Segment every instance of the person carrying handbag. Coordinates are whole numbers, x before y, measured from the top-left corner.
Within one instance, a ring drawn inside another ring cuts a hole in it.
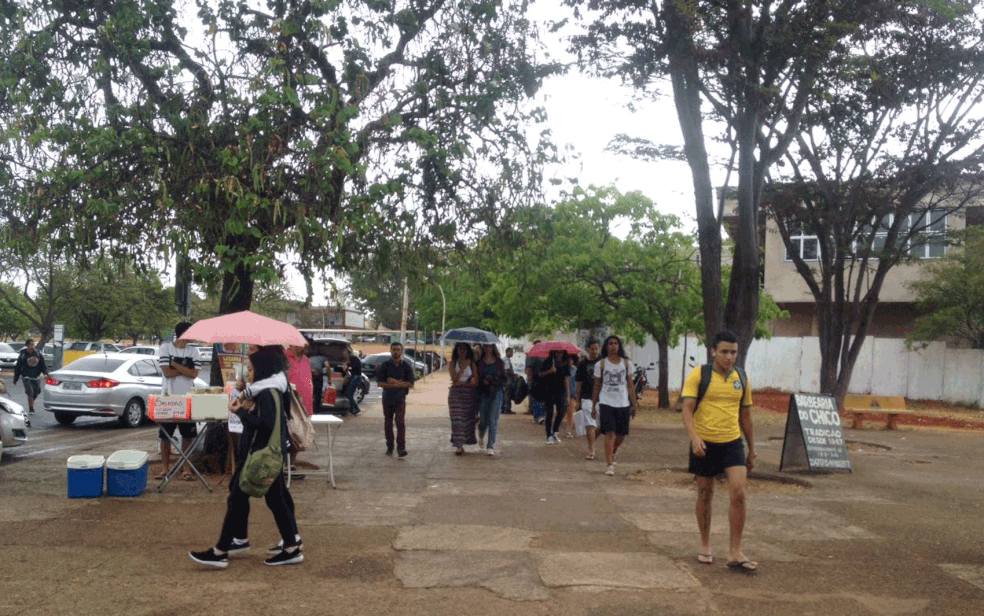
[[[240,418],[244,427],[236,457],[236,471],[232,476],[226,512],[219,539],[215,546],[200,552],[189,552],[190,558],[200,564],[221,568],[227,568],[229,554],[245,551],[250,548],[247,531],[250,508],[250,497],[240,485],[240,476],[249,455],[267,449],[272,437],[277,437],[281,454],[286,450],[287,419],[284,414],[289,405],[285,355],[282,347],[271,345],[260,347],[249,356],[247,383],[243,396],[230,401],[228,409]],[[281,536],[281,542],[269,551],[274,555],[264,561],[268,565],[300,564],[304,559],[294,513],[294,503],[285,482],[284,474],[280,472],[273,480],[264,496],[266,504],[272,513]]]

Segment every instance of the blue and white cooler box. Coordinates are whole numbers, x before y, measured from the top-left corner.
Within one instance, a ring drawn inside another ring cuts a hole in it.
[[[102,455],[76,455],[68,458],[67,465],[68,486],[67,491],[69,498],[97,498],[102,496],[105,459]]]
[[[132,497],[139,496],[146,489],[148,477],[148,455],[145,451],[131,450],[120,450],[112,454],[106,461],[106,491],[108,496]]]

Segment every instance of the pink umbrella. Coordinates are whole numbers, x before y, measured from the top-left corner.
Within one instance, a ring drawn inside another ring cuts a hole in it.
[[[559,341],[539,342],[526,351],[526,356],[537,357],[548,357],[552,351],[565,351],[569,354],[573,354],[577,355],[583,353],[581,349],[572,343]]]
[[[301,333],[292,325],[247,311],[242,311],[199,321],[191,326],[179,339],[192,340],[210,343],[243,343],[261,346],[273,344],[303,346],[308,343]]]

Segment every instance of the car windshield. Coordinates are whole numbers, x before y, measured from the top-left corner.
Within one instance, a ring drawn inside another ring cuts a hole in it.
[[[7,353],[15,353],[17,352],[13,347],[6,343],[0,343],[0,352]]]
[[[65,370],[81,371],[86,372],[94,372],[109,373],[113,372],[121,366],[125,360],[117,359],[111,359],[107,357],[98,355],[90,355],[78,359],[65,366]]]

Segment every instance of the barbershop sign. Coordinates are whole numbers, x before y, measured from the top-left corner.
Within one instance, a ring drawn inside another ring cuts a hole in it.
[[[791,396],[786,426],[780,470],[790,467],[806,467],[810,470],[836,470],[851,471],[839,414],[834,396],[798,393]]]

